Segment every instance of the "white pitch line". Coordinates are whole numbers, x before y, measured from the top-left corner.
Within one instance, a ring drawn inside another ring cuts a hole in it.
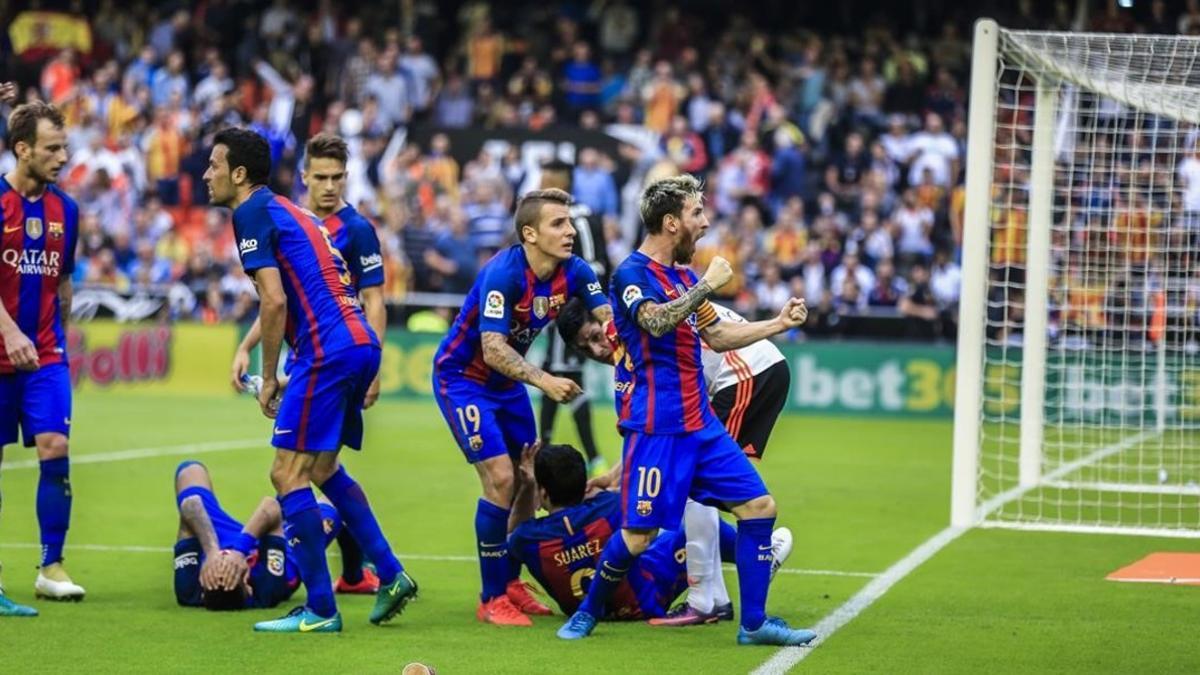
[[[870,582],[842,605],[821,619],[812,629],[819,636],[805,647],[782,647],[767,661],[753,671],[750,675],[779,675],[787,672],[810,654],[812,649],[827,640],[831,635],[854,619],[901,580],[965,532],[968,528],[957,528],[952,526],[944,529],[917,547]],[[1090,463],[1100,460],[1129,448],[1157,433],[1145,431],[1098,450],[1083,458],[1062,466],[1043,477],[1043,481],[1053,481]],[[1022,497],[1028,492],[1041,486],[1040,482],[1032,486],[1013,488],[987,501],[977,509],[976,519],[979,523],[989,514],[1005,505]]]
[[[963,533],[966,529],[948,527],[923,543],[871,581],[847,601],[822,619],[812,629],[819,636],[806,647],[786,647],[779,650],[767,661],[754,671],[751,675],[776,675],[785,673],[809,655],[812,648],[817,647],[839,629],[854,619],[863,611],[881,597],[897,583]]]
[[[240,449],[247,449],[267,445],[262,439],[243,439],[168,446],[164,446],[107,452],[74,455],[70,457],[72,465],[115,462],[146,458],[202,454]],[[39,464],[38,459],[4,462],[1,468],[6,471],[37,468]]]
[[[68,544],[67,549],[98,552],[159,553],[171,553],[175,549],[165,546],[111,545],[87,544]],[[783,568],[778,571],[779,574],[818,576],[852,577],[876,578],[878,574],[866,572],[789,568]],[[410,560],[444,562],[477,562],[477,556],[420,554],[397,553],[397,557],[403,560]],[[4,543],[0,542],[0,548],[29,549],[41,549],[41,544],[24,542]],[[725,569],[734,570],[733,565],[727,565]]]

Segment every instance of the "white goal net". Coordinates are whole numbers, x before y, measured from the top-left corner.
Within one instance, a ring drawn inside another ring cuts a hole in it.
[[[956,524],[1200,537],[1200,211],[1200,39],[1188,37],[1006,31],[986,21],[977,26],[968,163],[967,202],[955,449],[954,519]]]

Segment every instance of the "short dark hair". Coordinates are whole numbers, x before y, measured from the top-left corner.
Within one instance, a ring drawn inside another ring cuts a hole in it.
[[[572,298],[560,311],[555,321],[559,335],[569,349],[577,350],[575,342],[579,332],[588,321],[590,317],[582,301],[578,298]]]
[[[648,233],[657,234],[661,232],[663,219],[669,214],[681,219],[684,203],[690,197],[702,198],[703,190],[701,182],[689,173],[682,175],[661,179],[648,186],[642,193],[639,204],[639,212]]]
[[[346,141],[337,135],[323,132],[314,136],[307,142],[305,152],[305,167],[312,159],[321,158],[334,159],[344,164],[348,163],[349,153]]]
[[[556,506],[569,506],[577,504],[583,500],[586,489],[587,471],[583,456],[571,445],[547,445],[540,450],[535,459],[534,474],[539,487],[545,490],[551,502]]]
[[[561,177],[563,185],[562,189],[569,191],[572,189],[573,181],[573,165],[564,161],[556,158],[542,164],[541,168],[543,175],[548,174],[555,174]]]
[[[7,122],[8,130],[7,142],[10,149],[15,149],[16,142],[24,142],[32,147],[36,144],[38,122],[42,119],[48,119],[55,127],[64,128],[65,120],[61,111],[53,105],[40,101],[35,101],[17,106],[10,115]]]
[[[542,207],[548,203],[555,203],[570,206],[573,202],[571,195],[563,190],[555,188],[540,190],[534,190],[525,194],[518,202],[515,214],[515,228],[519,243],[524,241],[522,231],[524,227],[536,227],[539,220]]]
[[[233,611],[245,608],[246,595],[240,584],[239,587],[231,590],[220,589],[204,590],[202,594],[202,601],[205,609],[212,611]]]
[[[271,170],[271,157],[269,144],[261,135],[248,129],[232,127],[219,131],[214,138],[214,145],[225,145],[228,151],[227,159],[231,172],[240,166],[245,168],[251,186],[264,185],[268,182]]]

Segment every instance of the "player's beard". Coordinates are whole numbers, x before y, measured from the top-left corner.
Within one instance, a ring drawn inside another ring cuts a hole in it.
[[[674,262],[678,264],[686,265],[690,264],[695,252],[695,239],[690,236],[685,236],[675,247],[673,252]]]
[[[45,185],[56,183],[57,179],[57,175],[53,174],[50,170],[44,170],[30,165],[30,169],[29,173],[31,178],[40,183]],[[61,167],[57,173],[61,175]]]

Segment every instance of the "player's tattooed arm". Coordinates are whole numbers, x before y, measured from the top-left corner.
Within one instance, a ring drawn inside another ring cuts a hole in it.
[[[494,370],[512,379],[532,385],[540,389],[558,403],[567,403],[579,396],[583,390],[571,379],[551,375],[526,360],[509,345],[505,335],[494,331],[483,331],[481,338],[485,363]]]
[[[701,281],[674,300],[663,304],[646,301],[638,309],[637,318],[639,326],[657,338],[673,330],[687,317],[694,313],[707,299],[714,289],[706,279]]]
[[[206,556],[211,557],[217,554],[220,549],[219,542],[211,521],[200,496],[191,494],[180,502],[180,515],[183,523],[200,544]]]
[[[264,497],[258,506],[247,521],[243,528],[243,532],[257,539],[261,539],[273,532],[279,533],[282,527],[282,513],[277,499],[272,497]]]
[[[484,357],[484,361],[489,367],[507,377],[538,387],[542,387],[542,379],[547,375],[542,369],[528,362],[508,344],[506,335],[492,331],[484,331],[481,336]]]
[[[534,472],[534,463],[537,453],[540,449],[540,441],[523,446],[521,458],[514,476],[515,488],[514,496],[508,523],[508,529],[509,535],[522,523],[534,517],[539,506],[537,496],[537,484]]]

